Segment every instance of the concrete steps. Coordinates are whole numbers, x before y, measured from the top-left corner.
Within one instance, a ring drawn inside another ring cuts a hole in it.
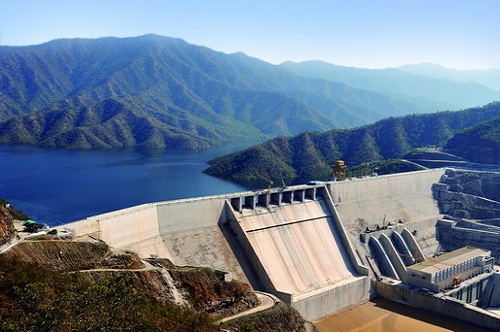
[[[436,237],[436,229],[435,227],[429,228],[418,231],[414,236],[421,248],[426,258],[431,258],[435,256],[439,251],[440,253],[441,248],[440,244]]]

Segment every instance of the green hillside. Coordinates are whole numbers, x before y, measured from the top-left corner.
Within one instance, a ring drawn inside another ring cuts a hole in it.
[[[445,151],[454,154],[472,162],[490,164],[500,164],[500,116],[489,121],[479,124],[458,133],[448,141],[444,147]]]
[[[353,129],[332,130],[324,133],[305,132],[293,137],[280,137],[235,153],[213,159],[210,163],[210,167],[204,171],[208,174],[241,182],[249,182],[258,180],[258,174],[263,174],[275,180],[283,178],[298,181],[305,181],[313,179],[329,179],[332,163],[336,160],[344,160],[349,167],[370,162],[400,158],[415,148],[432,146],[437,147],[442,147],[458,132],[500,115],[500,102],[489,104],[483,107],[453,112],[442,112],[430,114],[414,115],[384,119],[373,124]],[[494,121],[489,125],[494,127]]]

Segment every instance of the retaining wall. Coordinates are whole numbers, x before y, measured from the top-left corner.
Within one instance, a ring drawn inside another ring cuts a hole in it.
[[[453,318],[459,320],[467,322],[493,330],[500,330],[500,316],[453,298],[445,296],[438,296],[424,292],[419,292],[402,285],[394,285],[383,282],[375,281],[375,285],[378,295],[388,300],[419,308],[435,313]]]
[[[431,187],[434,183],[438,183],[445,169],[435,169],[423,171],[413,172],[334,182],[328,184],[332,200],[335,204],[340,216],[346,227],[356,223],[357,219],[363,219],[370,225],[378,224],[382,226],[384,222],[416,222],[433,218],[439,214],[437,203],[433,198]]]

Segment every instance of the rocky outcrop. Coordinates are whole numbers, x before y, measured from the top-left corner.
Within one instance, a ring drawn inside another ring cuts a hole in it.
[[[497,263],[500,262],[500,249],[498,245],[500,241],[500,193],[498,189],[500,185],[500,173],[447,169],[439,183],[433,185],[433,196],[438,202],[440,212],[446,216],[436,224],[437,231],[436,236],[444,251],[450,251],[465,246],[472,246],[490,250],[495,258]]]
[[[454,217],[470,219],[485,219],[500,218],[500,192],[498,188],[500,185],[500,173],[470,171],[451,169],[447,169],[439,183],[433,186],[433,196],[438,202],[441,213]]]
[[[16,210],[10,203],[0,198],[0,246],[10,241],[14,237],[15,237],[17,232],[14,226],[14,220],[25,220],[29,218],[21,212]]]
[[[436,235],[441,245],[441,249],[444,251],[452,251],[464,246],[471,246],[491,250],[491,255],[495,258],[496,264],[500,263],[500,248],[498,244],[500,241],[500,227],[486,225],[478,222],[460,219],[455,219],[451,220],[447,219],[442,219],[437,224],[437,233]]]

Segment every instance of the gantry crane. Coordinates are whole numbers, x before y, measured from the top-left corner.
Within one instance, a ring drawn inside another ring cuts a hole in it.
[[[335,179],[337,181],[342,181],[346,179],[346,168],[347,168],[343,160],[337,160],[334,165],[332,165],[333,170],[331,174],[331,177]]]

